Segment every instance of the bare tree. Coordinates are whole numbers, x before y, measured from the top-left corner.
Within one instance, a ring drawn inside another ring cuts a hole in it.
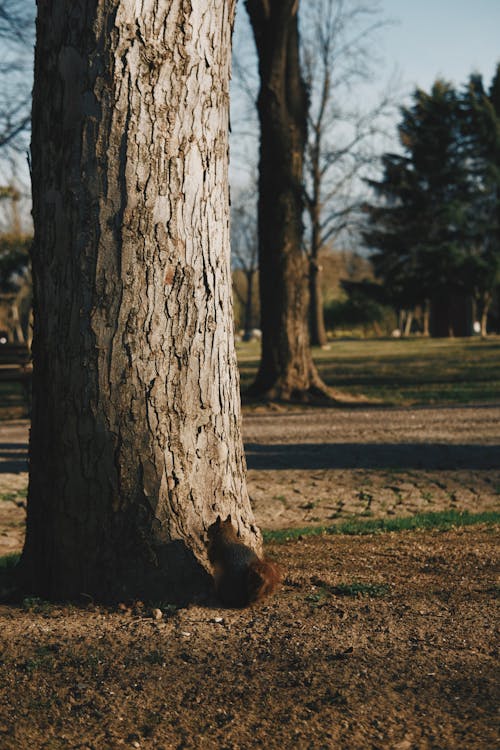
[[[31,90],[32,82],[32,49],[34,38],[35,3],[16,0],[0,0],[0,148],[4,157],[11,152],[27,150],[30,121]]]
[[[22,343],[30,340],[30,333],[29,329],[31,280],[29,257],[29,251],[32,240],[31,234],[22,231],[19,210],[20,194],[18,189],[13,185],[0,188],[0,205],[7,204],[9,209],[5,212],[9,219],[0,230],[0,328],[8,331],[10,340]]]
[[[357,105],[356,88],[371,81],[376,60],[372,50],[377,31],[388,22],[381,19],[380,4],[369,0],[318,0],[303,9],[302,42],[305,78],[310,96],[308,115],[308,139],[305,162],[306,180],[306,202],[309,236],[308,243],[311,343],[322,346],[327,343],[323,312],[321,285],[321,250],[342,234],[356,229],[360,221],[360,211],[364,197],[362,178],[378,161],[380,137],[385,131],[388,116],[394,111],[394,98],[384,93],[374,104],[364,108]]]
[[[234,1],[142,2],[139,15],[132,0],[55,0],[38,6],[32,146],[33,208],[35,231],[33,259],[35,306],[33,400],[27,530],[21,570],[30,589],[46,597],[72,597],[83,592],[99,598],[154,597],[183,600],[208,586],[207,531],[217,516],[231,515],[246,543],[258,551],[260,542],[247,494],[241,433],[237,367],[233,341],[229,247],[229,209],[227,175],[229,74]]]
[[[243,275],[245,280],[245,289],[241,290],[237,283],[233,283],[233,288],[243,308],[244,313],[243,318],[244,339],[249,341],[253,330],[258,323],[254,309],[255,283],[258,271],[258,244],[256,206],[257,198],[256,184],[252,183],[249,187],[233,191],[231,202],[231,247],[233,268],[240,271]]]

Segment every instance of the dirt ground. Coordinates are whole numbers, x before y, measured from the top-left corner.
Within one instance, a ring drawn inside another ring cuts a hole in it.
[[[28,598],[21,607],[0,605],[0,749],[34,748],[165,748],[327,748],[351,750],[490,749],[500,745],[496,711],[498,707],[498,527],[484,525],[443,531],[397,532],[366,536],[305,536],[293,542],[268,545],[267,554],[281,564],[286,579],[277,595],[257,607],[241,611],[222,609],[215,603],[176,610],[163,603],[109,609],[96,606],[53,605]],[[500,497],[500,406],[397,409],[366,408],[296,411],[253,410],[244,416],[250,491],[259,523],[265,529],[331,524],[353,517],[378,518],[449,509],[477,511],[498,509]],[[27,423],[11,422],[0,425],[0,507],[0,554],[21,549],[23,533]]]

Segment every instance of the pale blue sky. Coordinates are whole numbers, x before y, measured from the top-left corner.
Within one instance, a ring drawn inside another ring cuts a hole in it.
[[[376,32],[373,38],[375,55],[379,62],[375,79],[354,89],[351,94],[354,103],[364,105],[374,104],[391,81],[396,100],[402,105],[410,104],[410,95],[417,86],[428,91],[438,76],[460,87],[465,84],[470,74],[477,71],[482,74],[486,87],[490,84],[497,64],[500,60],[500,0],[379,0],[380,19],[391,22]],[[248,99],[232,86],[232,110],[233,136],[231,140],[231,180],[234,185],[244,184],[255,170],[257,160],[258,134],[254,110]],[[256,61],[252,35],[243,0],[238,0],[237,18],[234,39],[235,57],[256,86]],[[393,137],[389,133],[388,149],[397,148],[396,125],[399,114],[395,109]],[[317,0],[300,0],[302,9],[312,4]],[[350,0],[355,6],[359,0]],[[370,0],[375,6],[378,0]]]
[[[377,50],[384,61],[379,70],[380,88],[388,80],[392,71],[397,70],[399,74],[398,92],[409,95],[416,85],[428,90],[438,75],[458,85],[464,84],[471,71],[477,70],[482,73],[486,84],[490,83],[496,65],[500,60],[500,0],[379,0],[383,17],[396,22],[378,32]],[[252,41],[243,0],[238,0],[237,27],[235,37],[235,46],[255,60]],[[257,133],[249,117],[249,126],[254,132],[254,145],[250,148],[251,158],[245,158],[233,140],[232,149],[233,164],[231,171],[234,179],[237,172],[245,171],[256,162]],[[17,176],[27,183],[27,169],[24,157],[21,157]],[[375,96],[378,89],[377,84],[371,84],[361,94],[361,98]],[[10,166],[0,164],[1,177],[5,181],[10,173]],[[317,0],[300,0],[303,7]],[[235,111],[233,117],[233,125],[238,115]]]
[[[411,90],[417,85],[428,90],[436,77],[440,76],[458,85],[464,83],[471,72],[476,70],[483,74],[485,82],[489,84],[500,59],[500,0],[381,0],[384,16],[395,20],[397,24],[380,32],[381,52],[384,56],[387,68],[395,64],[400,71],[403,83]]]

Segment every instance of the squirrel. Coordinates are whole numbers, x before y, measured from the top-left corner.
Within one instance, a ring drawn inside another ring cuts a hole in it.
[[[214,568],[216,590],[219,597],[225,605],[242,608],[254,603],[273,592],[281,581],[281,573],[278,565],[265,559],[260,559],[253,550],[242,542],[232,524],[230,514],[224,522],[218,515],[216,522],[208,528],[209,543],[208,548],[209,559]]]

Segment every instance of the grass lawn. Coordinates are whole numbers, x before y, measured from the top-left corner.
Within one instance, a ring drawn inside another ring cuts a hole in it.
[[[461,404],[483,401],[494,401],[500,399],[500,337],[495,336],[485,340],[475,339],[424,339],[420,338],[385,340],[334,340],[328,350],[313,349],[313,357],[325,382],[341,393],[360,395],[388,404],[398,405],[423,404]],[[240,368],[242,390],[249,386],[255,376],[259,362],[259,343],[238,343],[237,351]]]
[[[313,356],[326,383],[342,393],[360,395],[390,405],[435,404],[462,404],[500,400],[500,336],[484,339],[427,339],[417,338],[393,340],[362,339],[356,340],[334,340],[328,350],[314,349]],[[0,419],[14,418],[27,415],[27,408],[22,387],[19,383],[0,383]],[[237,344],[242,392],[250,385],[256,374],[260,357],[260,345],[255,342]]]

